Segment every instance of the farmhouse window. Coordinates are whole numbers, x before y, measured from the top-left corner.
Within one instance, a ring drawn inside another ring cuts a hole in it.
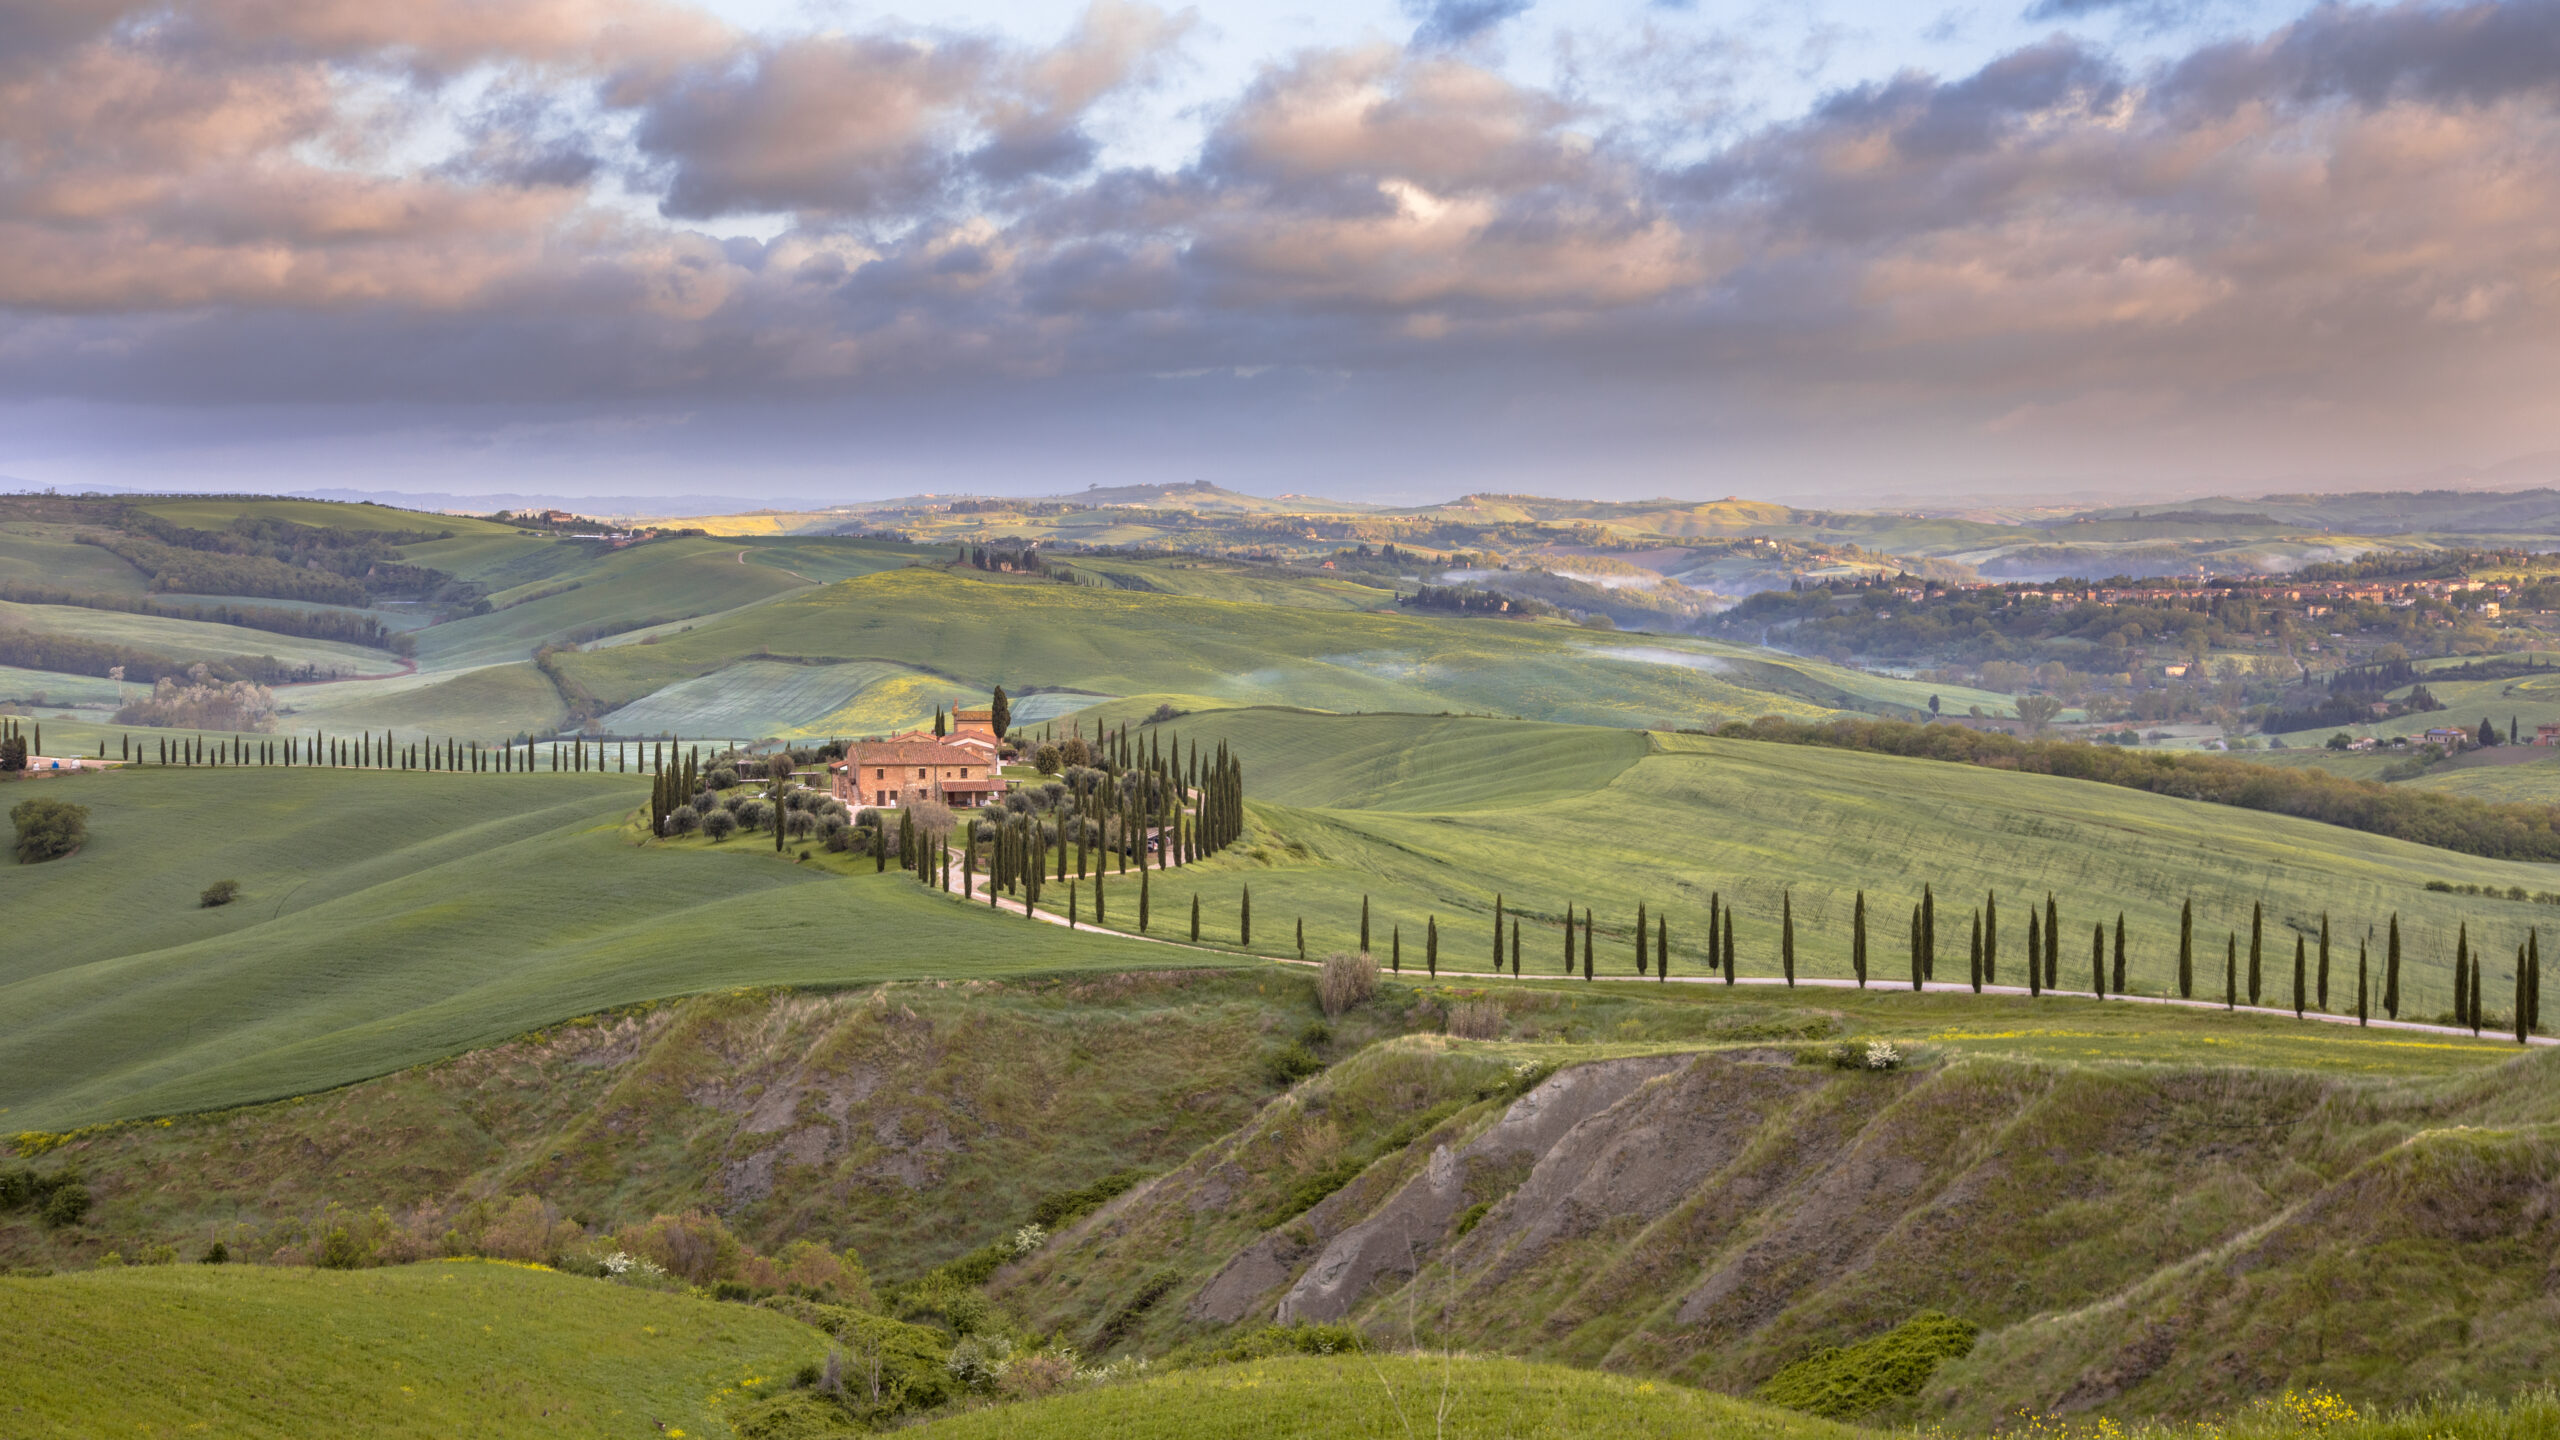
[[[886,775],[885,768],[875,768],[875,779],[881,780],[885,780]]]

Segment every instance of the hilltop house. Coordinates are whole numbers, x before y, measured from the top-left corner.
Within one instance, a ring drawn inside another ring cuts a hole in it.
[[[832,794],[857,813],[868,808],[896,808],[919,799],[933,799],[957,807],[975,807],[1002,796],[1007,787],[991,745],[984,749],[915,732],[881,740],[858,742],[848,747],[845,758],[829,765]]]

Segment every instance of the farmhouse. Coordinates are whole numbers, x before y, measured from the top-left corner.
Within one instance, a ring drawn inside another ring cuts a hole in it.
[[[977,806],[1002,795],[1007,787],[993,753],[939,739],[920,732],[882,740],[858,742],[848,747],[845,759],[829,764],[832,794],[856,812],[869,808],[895,808],[918,799],[932,799],[956,806]]]

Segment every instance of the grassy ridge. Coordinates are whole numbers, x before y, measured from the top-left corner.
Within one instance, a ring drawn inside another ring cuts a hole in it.
[[[1067,686],[1117,695],[1183,694],[1229,704],[1286,703],[1329,710],[1476,711],[1619,724],[1776,709],[1802,715],[1826,713],[1845,694],[1813,677],[1799,676],[1802,696],[1779,694],[1704,670],[1595,656],[1583,631],[1500,622],[1459,622],[1400,615],[1322,611],[1067,586],[986,583],[937,570],[895,571],[803,592],[647,646],[622,645],[562,658],[563,668],[608,702],[625,704],[682,679],[712,673],[765,647],[776,655],[842,660],[887,659],[924,667],[974,687]]]
[[[620,827],[646,791],[639,776],[150,770],[52,784],[92,809],[90,845],[65,861],[0,869],[0,904],[12,918],[13,942],[0,957],[0,1011],[23,1019],[0,1031],[0,1126],[51,1130],[111,1116],[193,1109],[323,1088],[489,1043],[549,1021],[639,1000],[750,984],[858,984],[885,979],[1195,963],[1195,954],[1004,919],[925,894],[898,873],[853,877],[781,862],[750,839],[723,848],[631,847]],[[196,892],[223,877],[243,883],[240,904],[199,910]]]
[[[1168,1374],[1018,1406],[988,1410],[920,1426],[915,1433],[938,1440],[1035,1435],[1063,1440],[1213,1440],[1217,1437],[1262,1440],[1332,1440],[1333,1436],[1402,1440],[1414,1434],[1508,1440],[1543,1440],[1600,1435],[1643,1437],[1737,1436],[1776,1440],[1841,1440],[1868,1432],[1676,1385],[1495,1357],[1384,1355],[1270,1359]]]
[[[724,1410],[786,1386],[793,1369],[823,1353],[824,1337],[776,1314],[503,1264],[448,1262],[362,1272],[183,1265],[100,1271],[35,1280],[0,1277],[0,1305],[10,1316],[11,1363],[0,1367],[0,1426],[14,1436],[180,1435],[204,1431],[240,1437],[523,1435],[607,1436],[728,1434]]]

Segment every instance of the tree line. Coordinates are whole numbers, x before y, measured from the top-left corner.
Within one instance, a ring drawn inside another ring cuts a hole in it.
[[[403,656],[414,654],[414,637],[386,628],[377,617],[334,611],[312,611],[224,604],[166,604],[142,597],[67,591],[0,580],[0,601],[27,604],[58,605],[220,624],[384,649]]]
[[[2193,752],[2141,751],[2052,740],[2038,741],[1961,725],[1849,720],[1802,722],[1766,717],[1729,723],[1710,733],[1722,738],[1816,746],[2043,773],[2300,818],[2493,859],[2560,861],[2560,812],[2546,806],[2502,803],[2342,777],[2312,768],[2286,769]]]
[[[113,757],[103,736],[97,741],[96,758],[146,766],[315,768],[467,773],[643,773],[664,776],[672,765],[700,766],[704,746],[676,741],[627,741],[577,737],[551,741],[521,740],[494,744],[452,737],[402,740],[391,732],[331,736],[317,731],[311,734],[281,737],[255,734],[151,736],[120,735]]]

